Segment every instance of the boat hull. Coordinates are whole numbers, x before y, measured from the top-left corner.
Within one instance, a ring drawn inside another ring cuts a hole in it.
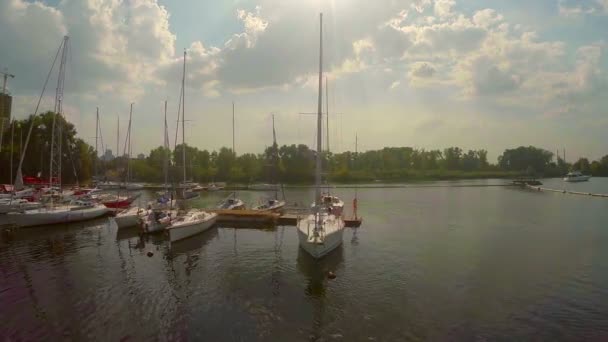
[[[11,223],[15,224],[21,227],[27,227],[48,225],[57,224],[63,224],[88,220],[100,217],[108,213],[108,209],[101,205],[97,205],[90,208],[79,209],[73,210],[60,208],[58,209],[40,209],[27,211],[23,213],[9,214]]]
[[[323,257],[328,254],[342,244],[343,238],[344,225],[340,218],[336,223],[336,229],[332,229],[323,234],[323,238],[316,237],[312,236],[312,231],[314,227],[314,222],[309,228],[307,219],[303,219],[298,222],[298,233],[299,243],[302,248],[314,258],[318,259]]]
[[[129,210],[125,213],[118,213],[114,219],[119,229],[124,228],[136,226],[140,224],[143,217],[144,213],[143,209],[136,208],[133,210]]]
[[[10,202],[12,203],[0,204],[0,214],[6,214],[12,212],[21,212],[29,210],[41,208],[42,204],[37,202],[15,203]]]
[[[203,220],[196,222],[190,222],[185,224],[181,224],[173,226],[167,229],[169,236],[171,242],[182,240],[187,238],[201,233],[209,229],[216,223],[217,217],[217,213],[211,213]]]
[[[579,182],[590,181],[588,180],[592,177],[585,175],[582,176],[568,177],[563,178],[564,181],[569,182]]]

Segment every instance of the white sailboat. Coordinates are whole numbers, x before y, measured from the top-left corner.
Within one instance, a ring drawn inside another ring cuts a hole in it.
[[[182,156],[183,176],[183,180],[180,185],[182,189],[181,191],[182,199],[186,200],[190,200],[195,199],[200,197],[199,193],[190,189],[194,186],[189,185],[186,175],[187,166],[186,165],[186,155],[185,132],[185,94],[186,90],[185,88],[186,62],[186,58],[187,54],[184,50],[183,66],[182,83],[181,99],[181,103],[182,135]],[[178,112],[178,121],[179,119],[179,110]]]
[[[322,39],[322,14],[320,14],[320,40],[319,73],[318,110],[317,119],[317,148],[315,178],[315,205],[313,209],[313,213],[298,221],[297,225],[299,242],[300,246],[314,258],[320,258],[326,255],[342,244],[344,226],[344,222],[341,216],[337,216],[328,211],[325,206],[319,205],[322,201],[321,188],[321,184],[322,124],[322,55],[323,48]]]
[[[210,213],[197,209],[190,209],[185,213],[176,217],[175,219],[171,219],[169,224],[166,228],[171,242],[181,240],[203,232],[215,224],[218,215],[214,213]],[[182,128],[183,148],[182,152],[183,170],[183,182],[186,183],[185,132],[185,121],[183,108],[185,103],[184,100],[185,95],[186,51],[184,51],[184,60],[182,84]],[[194,198],[199,196],[198,192],[184,189],[183,194],[185,199]]]
[[[223,210],[236,210],[245,209],[245,203],[241,199],[237,198],[237,194],[235,190],[230,196],[226,198],[218,204],[217,208]],[[235,118],[234,101],[232,104],[232,152],[234,155],[235,160],[236,158],[235,143]],[[211,189],[211,186],[208,188]]]
[[[216,223],[217,217],[217,213],[209,213],[201,210],[191,209],[184,215],[179,217],[173,221],[167,229],[169,236],[171,242],[181,240],[203,232],[210,228]]]
[[[277,152],[278,146],[276,142],[276,133],[274,123],[274,115],[272,115],[273,141],[273,153],[272,160],[273,158],[272,173],[272,181],[276,183],[272,184],[261,184],[268,186],[267,190],[273,190],[275,194],[273,198],[268,199],[262,204],[252,208],[252,209],[257,211],[272,212],[281,212],[283,209],[286,203],[284,200],[278,200],[278,194],[279,186],[276,182],[276,175],[278,167],[278,159]]]
[[[40,226],[44,225],[75,222],[92,219],[106,214],[108,210],[104,205],[81,201],[73,201],[66,205],[54,205],[52,195],[48,207],[29,210],[19,213],[9,213],[9,221],[21,227]],[[53,190],[53,180],[57,178],[59,191],[61,191],[61,163],[62,159],[61,146],[61,127],[63,115],[63,109],[62,105],[65,76],[65,68],[67,56],[68,42],[69,37],[65,36],[60,46],[61,53],[61,57],[55,101],[55,106],[52,131],[50,164],[49,173],[49,188]],[[17,181],[22,185],[21,168],[33,126],[35,120],[32,120],[32,125],[30,126],[25,146],[22,153],[17,173]]]

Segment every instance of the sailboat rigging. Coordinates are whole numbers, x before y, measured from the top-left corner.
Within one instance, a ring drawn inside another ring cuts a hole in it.
[[[342,239],[344,227],[344,222],[341,216],[337,216],[332,213],[331,206],[327,206],[323,201],[321,194],[322,150],[322,120],[323,60],[323,24],[322,13],[320,15],[320,30],[319,71],[318,107],[317,116],[317,146],[315,176],[315,198],[313,206],[313,213],[298,221],[298,235],[300,246],[308,253],[315,258],[321,258],[342,244]]]

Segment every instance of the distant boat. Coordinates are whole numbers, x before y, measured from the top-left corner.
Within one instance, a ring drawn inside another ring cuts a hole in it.
[[[237,198],[229,197],[224,200],[218,204],[217,209],[226,210],[240,210],[245,208],[245,205],[243,201]]]
[[[252,208],[252,209],[257,211],[272,212],[281,212],[285,206],[286,202],[281,200],[275,199],[269,199],[263,204]]]
[[[584,175],[579,171],[572,171],[567,174],[563,179],[564,181],[569,182],[580,182],[587,181],[592,177],[589,175]]]
[[[318,108],[317,119],[317,145],[315,179],[315,204],[313,208],[313,213],[298,221],[297,226],[299,243],[302,248],[314,258],[320,258],[326,255],[341,245],[343,240],[344,222],[341,216],[337,216],[330,211],[327,206],[321,205],[323,198],[321,194],[322,148],[322,53],[322,14],[320,14],[320,43],[319,76]]]

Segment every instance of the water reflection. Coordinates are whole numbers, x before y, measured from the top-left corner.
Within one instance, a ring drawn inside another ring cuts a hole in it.
[[[306,278],[308,282],[305,291],[307,296],[317,299],[325,297],[326,293],[326,289],[328,281],[333,281],[328,279],[328,274],[330,271],[338,274],[339,269],[343,268],[344,258],[343,246],[341,245],[332,252],[319,260],[312,257],[300,247],[298,249],[297,264],[297,268]]]
[[[186,255],[190,255],[197,252],[206,245],[212,240],[218,237],[218,230],[216,227],[212,227],[212,228],[202,233],[183,240],[178,241],[169,243],[165,255],[167,259],[172,259],[182,254]]]

